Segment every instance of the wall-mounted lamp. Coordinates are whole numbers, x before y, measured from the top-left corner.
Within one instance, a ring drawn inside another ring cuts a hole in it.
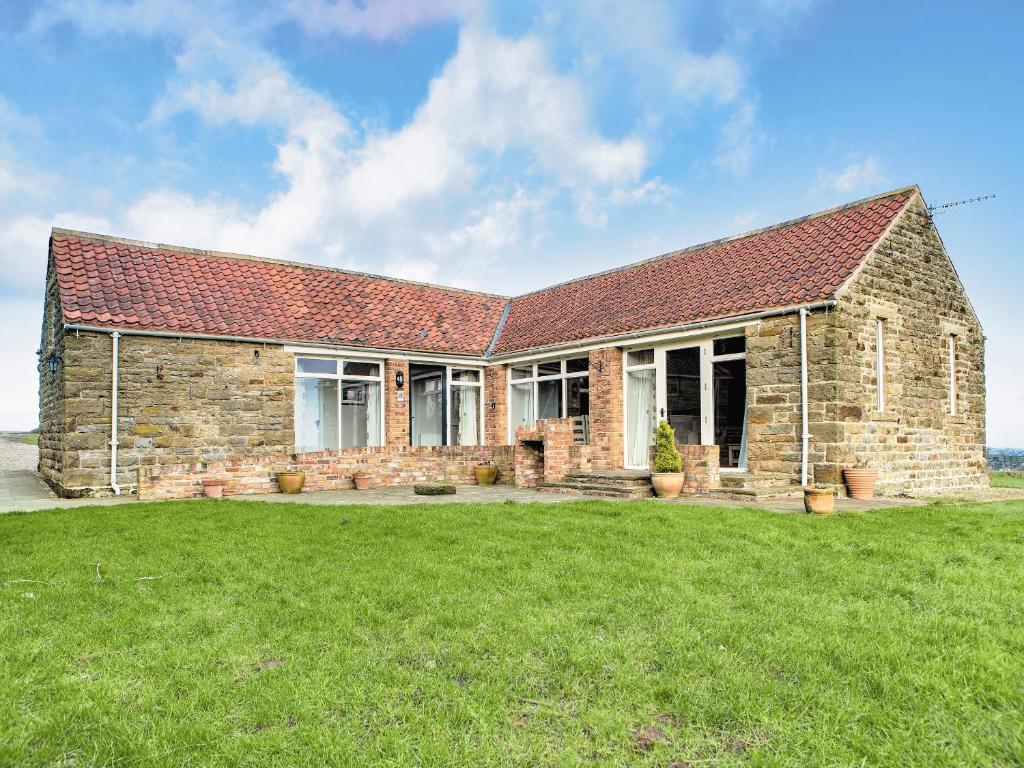
[[[48,369],[51,374],[55,374],[58,370],[61,360],[62,359],[55,354],[51,354],[48,359],[47,362]]]
[[[400,390],[403,388],[405,379],[403,371],[400,370],[395,373],[395,383],[396,389]]]
[[[254,363],[258,363],[260,358],[260,353],[259,349],[255,349],[253,352],[253,359]]]

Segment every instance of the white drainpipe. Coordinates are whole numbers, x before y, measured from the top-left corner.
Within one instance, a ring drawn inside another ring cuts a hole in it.
[[[802,465],[801,474],[801,485],[805,487],[808,485],[808,465],[809,447],[808,386],[806,338],[806,319],[809,311],[804,307],[799,309],[800,325],[801,387],[802,444],[801,461]]]
[[[114,331],[111,335],[112,341],[112,380],[111,385],[112,389],[111,400],[112,405],[111,428],[110,484],[114,494],[119,496],[121,492],[117,479],[118,441],[118,373],[119,343],[120,333]]]

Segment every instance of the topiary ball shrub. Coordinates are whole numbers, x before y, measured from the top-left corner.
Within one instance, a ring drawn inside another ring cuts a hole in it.
[[[656,473],[678,473],[682,471],[683,465],[682,458],[676,446],[674,432],[667,420],[661,420],[655,434],[655,453],[652,465],[652,471]]]
[[[413,487],[414,493],[418,495],[432,496],[439,495],[451,495],[456,493],[456,485],[449,483],[431,483],[429,484],[418,484]]]

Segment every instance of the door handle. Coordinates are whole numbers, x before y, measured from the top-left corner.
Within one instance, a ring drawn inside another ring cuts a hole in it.
[[[660,410],[660,415],[663,419],[665,415],[665,410],[666,409],[662,408]]]

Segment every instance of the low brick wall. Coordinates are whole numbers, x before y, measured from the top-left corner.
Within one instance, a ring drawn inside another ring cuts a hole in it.
[[[276,473],[291,470],[303,471],[306,476],[305,491],[349,489],[353,487],[352,474],[356,471],[370,471],[377,486],[396,486],[444,480],[458,484],[475,484],[474,467],[483,462],[491,462],[499,467],[498,484],[515,484],[515,449],[511,446],[476,446],[411,447],[361,448],[294,455],[283,454],[207,463],[197,462],[139,468],[138,491],[140,501],[199,497],[203,495],[202,480],[226,480],[224,495],[229,496],[277,492]]]
[[[715,445],[678,445],[684,464],[685,479],[682,491],[683,495],[703,494],[720,486],[720,470],[719,447]]]

